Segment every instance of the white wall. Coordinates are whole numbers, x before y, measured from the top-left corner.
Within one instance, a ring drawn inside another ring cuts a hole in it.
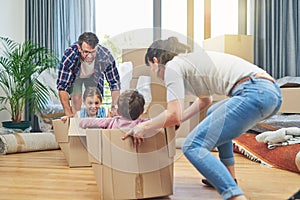
[[[18,42],[23,42],[25,39],[25,0],[0,0],[0,32],[0,36],[8,37]],[[1,111],[0,114],[0,122],[7,120],[10,120],[10,115],[5,111]],[[0,88],[0,93],[3,94],[1,89]],[[0,127],[2,127],[2,123],[0,123]]]
[[[23,42],[25,39],[25,1],[23,0],[9,0],[11,1],[4,0],[0,0],[0,11],[1,15],[0,20],[0,35],[2,36],[9,37],[14,40],[18,42]]]

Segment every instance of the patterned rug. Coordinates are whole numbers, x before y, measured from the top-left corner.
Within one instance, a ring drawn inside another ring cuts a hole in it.
[[[240,136],[233,141],[234,145],[234,151],[242,154],[246,156],[250,159],[268,166],[274,167],[298,173],[300,173],[300,168],[299,170],[296,164],[296,156],[300,152],[300,144],[292,144],[294,145],[276,147],[275,149],[268,149],[266,144],[257,142],[255,138],[256,134],[250,133],[245,133]]]

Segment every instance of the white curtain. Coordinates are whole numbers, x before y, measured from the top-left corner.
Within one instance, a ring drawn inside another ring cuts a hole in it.
[[[95,32],[95,0],[26,0],[25,17],[26,15],[25,36],[26,40],[30,40],[35,43],[42,45],[53,50],[57,55],[60,59],[65,49],[71,44],[76,41],[81,33],[87,31]],[[32,125],[32,132],[40,131],[37,117],[33,113],[29,113],[28,110],[29,105],[26,105],[25,116],[25,120],[30,120]]]

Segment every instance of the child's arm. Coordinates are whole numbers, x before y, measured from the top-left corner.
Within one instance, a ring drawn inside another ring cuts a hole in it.
[[[84,129],[89,128],[107,128],[108,125],[111,120],[111,118],[82,118],[79,124],[80,127]]]

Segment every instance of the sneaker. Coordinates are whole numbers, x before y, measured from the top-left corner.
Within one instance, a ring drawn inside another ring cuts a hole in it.
[[[202,179],[202,183],[209,187],[213,187],[210,182],[207,181],[207,179]],[[234,179],[236,183],[237,183],[237,179]]]

